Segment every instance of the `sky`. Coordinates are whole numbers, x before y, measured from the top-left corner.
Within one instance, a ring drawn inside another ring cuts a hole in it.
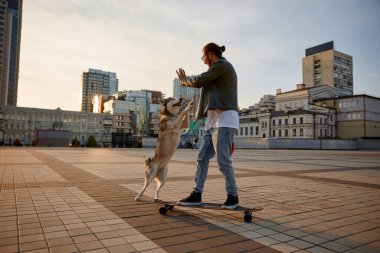
[[[376,0],[233,0],[191,0],[48,0],[23,1],[22,28],[18,96],[18,106],[79,111],[81,103],[81,74],[92,68],[115,72],[119,81],[119,90],[138,90],[145,89],[162,91],[167,97],[173,95],[173,81],[177,76],[175,70],[183,67],[188,75],[197,75],[208,70],[201,60],[203,46],[210,42],[226,46],[223,56],[233,64],[238,76],[238,98],[240,107],[245,108],[258,102],[265,93],[275,95],[277,88],[287,91],[296,89],[296,84],[302,83],[302,59],[305,55],[305,49],[333,40],[336,50],[351,55],[353,60],[354,94],[366,94],[380,97],[380,1]]]

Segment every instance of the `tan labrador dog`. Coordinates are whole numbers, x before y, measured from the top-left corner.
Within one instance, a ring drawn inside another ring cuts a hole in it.
[[[138,201],[154,178],[157,183],[157,187],[154,200],[157,201],[159,198],[159,192],[167,180],[168,164],[178,146],[180,134],[181,130],[188,128],[188,114],[194,104],[191,100],[182,112],[180,112],[182,100],[181,98],[170,97],[161,101],[162,106],[161,109],[161,115],[159,124],[160,130],[157,142],[157,146],[153,158],[144,158],[145,174],[145,182],[143,187],[139,194],[134,199]]]

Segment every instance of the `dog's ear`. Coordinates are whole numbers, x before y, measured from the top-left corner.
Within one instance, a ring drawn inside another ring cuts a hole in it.
[[[165,99],[161,98],[160,101],[161,104],[165,104]]]

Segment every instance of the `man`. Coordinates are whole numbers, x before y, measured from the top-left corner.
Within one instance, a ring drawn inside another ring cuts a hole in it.
[[[208,171],[209,162],[216,154],[219,170],[224,174],[227,195],[227,199],[222,206],[223,208],[232,209],[236,208],[239,204],[235,175],[232,165],[231,157],[233,145],[233,139],[239,127],[239,123],[237,91],[237,76],[232,64],[227,61],[222,55],[225,50],[224,46],[221,47],[214,43],[208,43],[202,50],[203,54],[202,61],[209,67],[208,71],[196,77],[192,81],[188,81],[185,71],[181,68],[176,71],[183,86],[201,88],[201,93],[197,113],[196,120],[206,117],[205,128],[202,145],[198,153],[197,162],[197,168],[194,179],[195,185],[192,193],[188,197],[177,202],[182,205],[201,205],[201,198]]]
[[[198,149],[197,145],[198,139],[195,134],[192,139],[192,144],[191,149],[193,150],[194,149]]]

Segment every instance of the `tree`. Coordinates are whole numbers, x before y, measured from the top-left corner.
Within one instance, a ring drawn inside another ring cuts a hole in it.
[[[21,143],[19,139],[17,137],[14,141],[13,145],[16,146],[21,146]]]
[[[97,147],[97,143],[95,138],[92,134],[91,136],[88,137],[90,138],[88,138],[86,146],[89,147]]]
[[[80,147],[80,142],[77,138],[76,136],[72,141],[72,147]]]

